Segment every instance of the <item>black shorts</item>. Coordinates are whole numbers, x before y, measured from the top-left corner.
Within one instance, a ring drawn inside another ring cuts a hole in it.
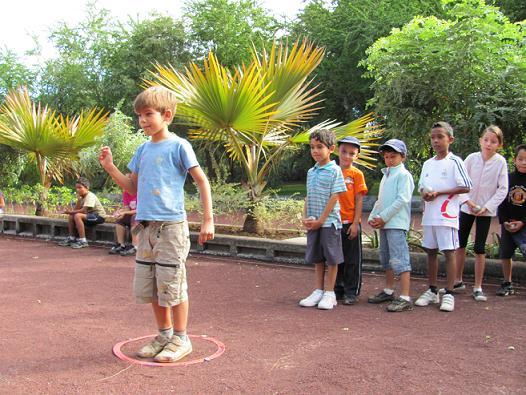
[[[84,220],[86,226],[93,226],[99,224],[101,224],[105,222],[105,219],[97,214],[95,213],[88,213],[86,216],[86,218]]]
[[[514,254],[516,249],[519,248],[526,259],[526,229],[524,228],[517,232],[512,234],[505,229],[503,223],[501,226],[501,235],[499,249],[499,258],[504,259],[511,259]]]
[[[124,216],[116,221],[116,224],[118,224],[125,227],[131,228],[132,223],[135,221],[135,214],[125,214]]]
[[[475,239],[474,250],[475,254],[485,254],[485,246],[490,227],[492,217],[486,216],[475,216],[464,212],[460,212],[459,225],[459,247],[464,248],[466,247],[473,223],[475,222],[476,229],[475,232]]]

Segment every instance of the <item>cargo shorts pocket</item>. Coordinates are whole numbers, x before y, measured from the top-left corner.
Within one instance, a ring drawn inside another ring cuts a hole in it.
[[[137,303],[150,303],[154,296],[155,266],[153,265],[136,263],[134,277],[134,295]]]
[[[156,265],[157,289],[159,305],[166,307],[177,305],[188,299],[186,275],[186,270],[184,264],[182,264],[177,267]]]

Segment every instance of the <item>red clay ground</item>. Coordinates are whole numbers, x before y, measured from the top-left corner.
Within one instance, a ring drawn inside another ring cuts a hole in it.
[[[312,269],[271,266],[254,262],[194,255],[188,261],[191,304],[190,334],[207,334],[225,343],[227,351],[217,359],[192,366],[155,368],[132,365],[116,358],[110,351],[117,342],[154,333],[152,316],[148,306],[133,304],[130,294],[134,259],[109,256],[106,249],[94,247],[76,251],[47,242],[0,237],[0,393],[105,393],[147,394],[186,393],[420,393],[439,394],[477,393],[506,394],[526,393],[526,292],[511,298],[494,297],[495,286],[486,287],[490,297],[488,303],[476,303],[467,295],[458,297],[455,313],[440,313],[436,307],[420,308],[408,313],[390,314],[383,307],[364,303],[365,298],[382,287],[382,277],[373,274],[365,275],[362,301],[353,307],[337,306],[333,312],[299,308],[296,301],[311,290]],[[215,350],[212,344],[196,339],[192,358],[202,358]],[[417,278],[413,283],[413,297],[424,289],[425,282]],[[136,344],[124,351],[132,352]]]

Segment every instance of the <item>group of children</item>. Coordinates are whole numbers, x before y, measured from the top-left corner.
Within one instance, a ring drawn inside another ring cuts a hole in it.
[[[485,245],[492,217],[498,215],[501,226],[500,255],[502,262],[504,281],[496,294],[500,296],[507,296],[515,293],[512,283],[512,257],[517,247],[526,255],[526,145],[516,146],[514,160],[516,170],[508,175],[506,160],[497,152],[503,145],[503,133],[497,126],[490,126],[484,130],[480,139],[480,151],[469,155],[464,161],[449,150],[454,138],[453,127],[442,120],[431,127],[430,140],[435,156],[424,163],[419,180],[418,190],[425,205],[422,218],[423,237],[422,246],[427,252],[429,288],[412,303],[410,295],[410,280],[411,266],[407,237],[411,222],[411,200],[415,185],[412,176],[404,165],[407,155],[407,146],[400,139],[390,139],[378,148],[386,166],[382,171],[383,175],[380,185],[378,198],[368,218],[368,224],[379,231],[380,244],[379,259],[385,271],[386,285],[381,292],[368,298],[369,303],[389,303],[386,310],[393,312],[412,310],[414,305],[421,306],[440,303],[440,310],[450,312],[454,310],[454,293],[464,290],[463,274],[467,242],[474,222],[475,224],[475,278],[472,296],[477,301],[487,301],[482,286],[485,262]],[[315,264],[315,291],[299,302],[300,306],[331,310],[341,299],[347,306],[356,303],[361,284],[361,220],[363,196],[367,193],[363,173],[352,165],[361,149],[360,141],[350,135],[337,142],[334,133],[328,130],[321,130],[312,134],[310,142],[311,154],[316,163],[307,173],[307,191],[303,223],[307,230],[306,263]],[[446,287],[438,289],[438,252],[444,254],[446,266]],[[399,297],[395,297],[394,289],[395,275],[400,279]],[[329,158],[338,145],[339,166]]]
[[[137,356],[163,363],[175,362],[192,352],[192,345],[186,331],[189,307],[185,263],[190,247],[189,231],[185,213],[183,188],[188,172],[197,185],[201,199],[203,216],[198,242],[202,244],[215,237],[210,186],[190,144],[167,130],[176,112],[177,102],[175,94],[166,88],[155,86],[140,93],[133,103],[141,127],[150,140],[139,147],[128,166],[131,173],[128,177],[114,165],[110,147],[103,147],[99,157],[101,165],[122,189],[137,197],[136,222],[137,248],[133,290],[136,302],[151,304],[159,334],[138,350]],[[355,137],[346,137],[338,142],[339,165],[329,159],[337,144],[334,132],[322,130],[312,134],[310,141],[311,153],[317,164],[307,174],[307,195],[304,213],[307,238],[306,262],[315,264],[316,290],[300,302],[300,306],[332,309],[340,298],[347,306],[356,303],[361,287],[361,231],[362,201],[367,189],[362,172],[353,166],[362,146]],[[460,159],[449,152],[449,146],[453,141],[453,130],[447,123],[441,122],[434,125],[431,132],[431,140],[436,156],[425,163],[420,180],[419,189],[425,202],[424,221],[424,247],[428,248],[430,288],[414,303],[421,306],[440,301],[436,280],[438,250],[445,253],[448,264],[448,283],[442,299],[441,310],[452,311],[454,306],[453,292],[464,286],[455,269],[454,253],[458,249],[459,205],[465,202],[467,208],[465,214],[476,219],[494,215],[498,198],[488,188],[507,190],[507,178],[499,175],[506,172],[505,166],[494,170],[500,177],[492,182],[476,172],[485,172],[493,157],[499,158],[494,163],[502,163],[496,151],[502,146],[502,134],[487,129],[481,139],[482,170],[478,161],[466,168]],[[380,187],[379,197],[369,218],[370,226],[380,230],[381,247],[379,256],[386,271],[386,289],[368,300],[372,303],[390,302],[388,311],[404,311],[412,308],[410,296],[410,258],[405,236],[410,226],[410,204],[414,185],[412,175],[403,167],[408,151],[402,141],[394,139],[386,141],[380,148],[386,165]],[[504,261],[510,259],[517,244],[524,251],[526,244],[521,231],[525,222],[526,178],[526,146],[519,146],[514,160],[518,171],[510,175],[510,190],[499,210],[503,234],[500,254]],[[506,283],[502,287],[504,294],[511,294],[511,260],[508,266],[504,265]],[[394,275],[400,276],[401,286],[400,297],[394,298]],[[477,221],[477,238],[485,237]],[[481,189],[472,188],[472,178]],[[478,286],[473,296],[483,294]],[[469,233],[470,224],[460,226]],[[493,202],[484,201],[483,196],[489,196]],[[325,263],[329,271],[325,277]],[[494,134],[499,142],[494,143]]]

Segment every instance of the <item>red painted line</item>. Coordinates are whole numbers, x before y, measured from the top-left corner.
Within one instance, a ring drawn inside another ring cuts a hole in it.
[[[218,340],[204,335],[187,335],[193,339],[201,339],[212,343],[217,346],[217,350],[212,355],[188,361],[168,363],[159,363],[150,361],[135,359],[126,355],[121,351],[121,347],[125,344],[157,336],[155,335],[148,335],[120,342],[114,345],[113,350],[112,350],[115,356],[122,360],[132,363],[145,366],[164,367],[187,366],[204,362],[208,362],[220,356],[225,352],[226,348],[224,344]]]

